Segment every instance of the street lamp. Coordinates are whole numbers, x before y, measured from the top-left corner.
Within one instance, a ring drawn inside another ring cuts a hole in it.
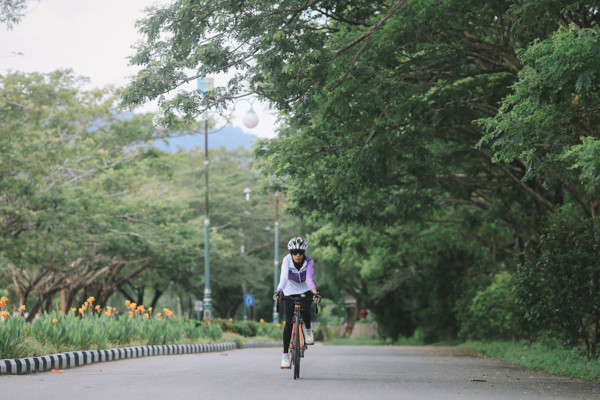
[[[279,233],[279,220],[278,215],[279,203],[278,192],[274,193],[275,201],[275,224],[274,250],[274,292],[277,291],[278,281],[279,281],[278,276],[279,257],[278,253]],[[279,315],[277,311],[276,302],[273,305],[273,323],[279,323]]]
[[[203,303],[203,317],[206,319],[212,319],[212,300],[210,282],[210,251],[209,247],[210,243],[209,236],[210,229],[209,208],[209,171],[208,144],[208,127],[209,123],[208,118],[208,106],[204,113],[204,157],[205,179],[205,202],[204,237],[205,241],[204,245],[205,251],[205,283]],[[251,129],[257,126],[258,122],[258,117],[252,107],[252,103],[245,99],[241,99],[249,102],[251,106],[250,111],[244,116],[243,121],[244,125]],[[214,89],[214,78],[201,78],[197,80],[198,90],[204,93]],[[233,111],[235,111],[236,102],[233,107]]]

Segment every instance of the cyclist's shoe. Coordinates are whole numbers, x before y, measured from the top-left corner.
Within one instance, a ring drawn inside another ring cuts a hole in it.
[[[291,363],[289,354],[288,353],[284,353],[282,356],[281,363],[281,369],[288,369],[291,367]]]
[[[311,329],[306,329],[306,331],[305,340],[307,345],[313,345],[314,343],[314,339],[313,330]]]

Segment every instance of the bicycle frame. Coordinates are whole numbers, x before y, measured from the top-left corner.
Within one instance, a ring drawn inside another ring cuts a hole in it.
[[[284,299],[294,302],[294,310],[292,320],[292,324],[293,322],[289,351],[291,358],[291,368],[294,373],[294,379],[298,379],[300,374],[300,359],[304,357],[304,353],[308,346],[306,345],[305,336],[305,327],[303,319],[302,321],[301,308],[301,300],[307,296],[303,295],[285,296]],[[277,306],[277,312],[279,309],[277,304]],[[317,312],[318,314],[318,307]]]
[[[301,352],[300,356],[303,357],[304,355],[304,350],[306,350],[307,346],[305,343],[305,325],[300,313],[300,304],[295,302],[294,309],[294,318],[293,316],[294,325],[292,329],[292,334],[290,344],[290,349],[293,349],[295,336],[298,336],[299,340],[299,344],[298,348],[299,348]]]

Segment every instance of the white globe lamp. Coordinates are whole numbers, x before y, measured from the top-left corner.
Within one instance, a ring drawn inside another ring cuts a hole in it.
[[[250,129],[254,128],[258,125],[259,119],[257,114],[252,107],[243,117],[242,121],[244,125],[245,126]]]

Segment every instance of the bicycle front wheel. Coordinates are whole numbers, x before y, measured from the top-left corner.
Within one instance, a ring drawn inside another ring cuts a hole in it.
[[[300,365],[301,339],[300,337],[301,333],[300,329],[301,329],[299,322],[295,322],[294,327],[295,332],[293,345],[294,347],[293,355],[294,373],[294,379],[300,378]]]

